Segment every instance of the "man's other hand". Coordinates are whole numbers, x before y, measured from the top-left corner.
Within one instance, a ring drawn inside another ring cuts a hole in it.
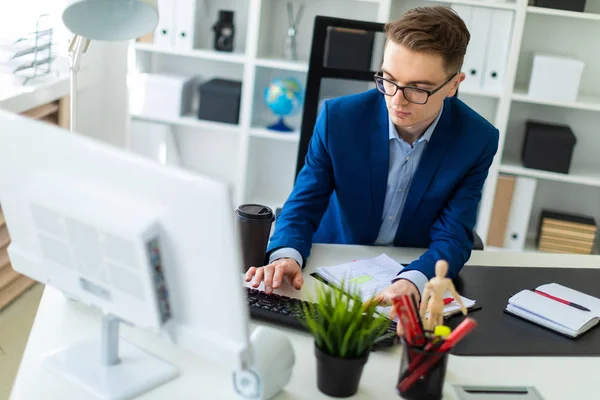
[[[283,279],[284,279],[296,289],[300,290],[304,283],[302,273],[302,269],[298,262],[291,258],[284,258],[276,260],[271,264],[261,267],[250,267],[246,274],[246,282],[250,282],[254,278],[252,285],[256,289],[264,279],[264,283],[265,293],[271,294],[273,290],[279,288]]]
[[[375,302],[379,305],[384,307],[391,306],[394,298],[404,295],[413,296],[417,303],[417,308],[420,301],[420,294],[416,286],[411,281],[404,279],[400,279],[392,284],[368,301],[369,302]],[[401,324],[397,323],[397,331],[398,335],[402,335],[403,333]],[[390,319],[394,320],[397,316],[393,308],[389,316]],[[416,311],[418,314],[418,309]]]

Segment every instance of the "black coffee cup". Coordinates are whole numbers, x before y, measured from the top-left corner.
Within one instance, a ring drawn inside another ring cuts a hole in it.
[[[259,267],[265,265],[266,259],[266,250],[270,234],[272,223],[275,220],[273,211],[269,207],[258,204],[245,204],[239,206],[235,213],[236,217],[238,230],[240,235],[243,257],[243,270],[244,274],[251,266]]]

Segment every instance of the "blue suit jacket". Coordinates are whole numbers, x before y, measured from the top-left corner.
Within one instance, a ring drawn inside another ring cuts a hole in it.
[[[298,176],[293,191],[280,212],[267,251],[267,259],[271,252],[281,247],[293,247],[307,260],[313,242],[324,243],[373,245],[378,235],[382,219],[389,164],[389,118],[383,95],[375,89],[363,93],[327,100],[320,110],[305,160],[305,164]],[[419,270],[429,278],[433,277],[435,261],[446,259],[450,265],[448,277],[454,278],[470,256],[473,245],[473,232],[482,189],[498,145],[498,130],[459,99],[454,97],[445,99],[443,113],[423,154],[409,190],[394,242],[395,246],[428,248],[420,258],[403,270]]]

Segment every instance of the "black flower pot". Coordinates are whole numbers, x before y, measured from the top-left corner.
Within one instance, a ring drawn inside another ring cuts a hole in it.
[[[356,358],[343,358],[331,356],[320,349],[315,344],[315,352],[317,363],[317,385],[319,390],[328,396],[340,398],[349,397],[353,395],[357,392],[364,366],[369,356],[369,352],[362,357]]]

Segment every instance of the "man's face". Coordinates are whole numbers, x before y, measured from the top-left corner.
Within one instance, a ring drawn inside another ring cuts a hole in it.
[[[401,86],[412,86],[428,90],[435,89],[445,82],[455,71],[449,73],[445,70],[443,59],[440,55],[420,52],[415,52],[390,40],[386,46],[384,54],[384,61],[382,65],[383,77],[393,81]],[[464,74],[459,74],[437,92],[428,98],[426,104],[415,104],[408,102],[399,89],[394,96],[384,96],[390,116],[394,124],[400,128],[410,128],[423,123],[430,123],[438,115],[443,101],[446,97],[454,95],[458,83],[464,78]]]

